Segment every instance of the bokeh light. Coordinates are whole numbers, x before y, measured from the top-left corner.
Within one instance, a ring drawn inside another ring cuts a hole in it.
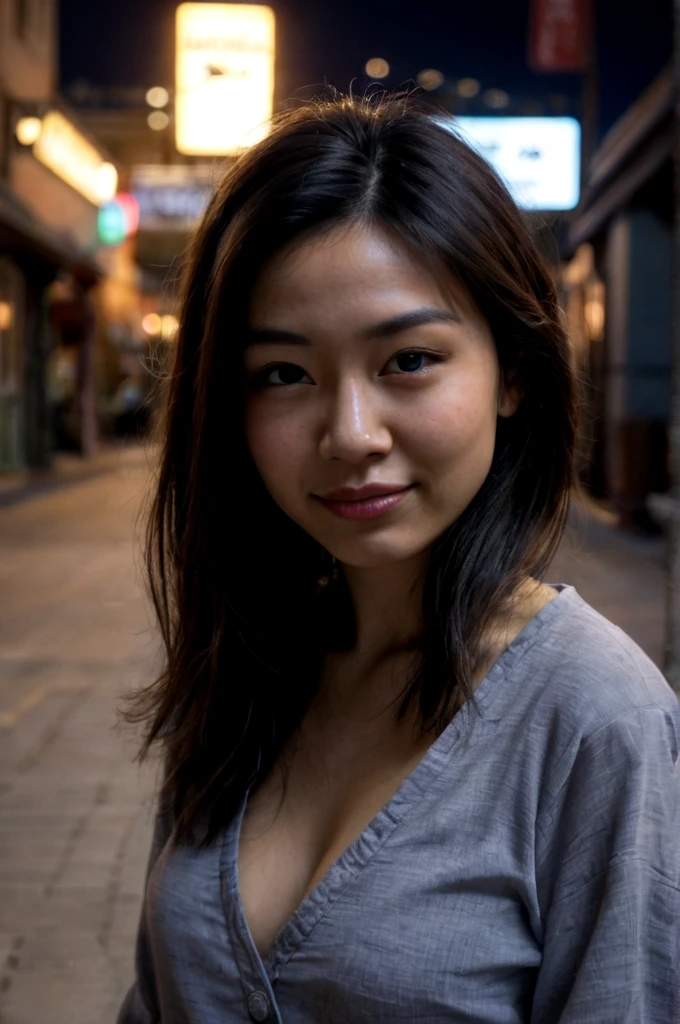
[[[492,109],[502,109],[508,106],[509,102],[509,96],[504,90],[493,88],[485,91],[482,96],[483,102]]]
[[[160,333],[163,341],[174,341],[176,337],[179,325],[177,317],[170,314],[166,314],[160,317],[161,323]]]
[[[153,337],[158,336],[161,331],[161,317],[156,313],[148,313],[142,319],[142,327],[144,331],[148,336]]]
[[[370,77],[376,79],[381,79],[385,78],[389,75],[390,69],[389,63],[382,58],[372,58],[367,61],[365,68],[366,74]]]
[[[39,137],[42,129],[42,122],[40,118],[36,116],[27,116],[19,119],[15,129],[16,138],[21,144],[26,146],[33,145]]]
[[[0,301],[0,331],[4,331],[9,330],[12,325],[13,319],[13,307],[9,302],[2,300],[4,301]]]
[[[159,131],[164,130],[169,125],[169,118],[168,114],[160,110],[154,110],[147,116],[147,124],[152,130]]]
[[[118,183],[118,171],[114,164],[107,162],[103,162],[97,172],[97,186],[99,194],[100,202],[106,202],[112,199],[116,194]]]
[[[457,84],[457,91],[458,95],[464,98],[472,98],[478,94],[480,90],[480,85],[479,81],[473,78],[462,78]]]
[[[444,80],[444,75],[439,71],[435,69],[426,69],[417,74],[417,82],[419,86],[428,91],[434,90],[440,87]]]
[[[169,101],[169,93],[167,89],[161,86],[153,86],[146,93],[146,101],[149,106],[156,108],[161,108],[166,106]]]

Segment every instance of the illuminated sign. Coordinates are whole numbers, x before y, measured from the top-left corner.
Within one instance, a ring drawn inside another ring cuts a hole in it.
[[[439,123],[458,134],[488,160],[504,181],[520,207],[530,210],[555,211],[574,209],[578,204],[580,188],[580,126],[578,120],[568,117],[462,117],[438,119]]]
[[[139,210],[139,228],[144,231],[188,231],[193,229],[202,215],[212,192],[213,170],[212,165],[136,165],[131,172],[131,190]]]
[[[529,61],[534,70],[546,72],[582,72],[586,70],[592,41],[593,5],[589,0],[532,0],[530,10]]]
[[[176,147],[182,153],[192,155],[235,155],[267,135],[273,105],[275,37],[275,20],[271,8],[258,5],[218,3],[181,3],[176,12],[176,70],[175,105]]]
[[[98,212],[98,233],[100,241],[105,245],[116,245],[137,232],[139,221],[139,207],[134,197],[126,193],[118,193],[113,200],[101,206]]]
[[[41,129],[33,148],[34,156],[55,174],[95,205],[108,201],[115,195],[117,186],[117,172],[114,165],[104,160],[96,147],[84,137],[68,119],[58,111],[49,111],[43,119]]]

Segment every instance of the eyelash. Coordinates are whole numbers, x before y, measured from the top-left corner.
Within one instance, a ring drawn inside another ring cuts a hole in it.
[[[294,384],[276,384],[269,382],[267,378],[275,370],[281,367],[297,366],[298,364],[282,361],[270,363],[258,370],[253,377],[253,386],[257,389],[269,387],[274,388],[284,388],[297,386]],[[409,355],[420,355],[428,358],[434,364],[442,362],[444,356],[439,353],[417,348],[410,348],[394,353],[387,362],[385,366],[400,356]],[[412,377],[419,377],[428,372],[431,367],[427,366],[418,370],[391,374],[383,374],[387,376]]]

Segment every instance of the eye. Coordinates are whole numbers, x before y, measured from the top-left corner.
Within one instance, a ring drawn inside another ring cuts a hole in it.
[[[276,386],[293,385],[303,383],[312,383],[311,379],[303,368],[295,364],[284,363],[280,363],[263,368],[257,375],[256,383],[261,386]]]
[[[428,366],[437,361],[436,357],[431,353],[419,350],[412,350],[398,353],[390,359],[382,372],[382,375],[390,374],[405,375],[411,375],[423,372],[428,369]]]

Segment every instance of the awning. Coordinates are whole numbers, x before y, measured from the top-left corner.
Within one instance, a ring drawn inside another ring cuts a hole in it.
[[[606,135],[591,161],[588,179],[582,202],[568,232],[568,248],[572,253],[582,243],[592,238],[606,222],[628,203],[635,194],[672,156],[674,148],[673,91],[672,67],[665,69],[631,107],[627,110]]]
[[[67,237],[60,234],[37,220],[24,204],[5,184],[0,181],[0,252],[37,259],[53,267],[67,270],[85,286],[94,285],[103,275],[103,271],[91,257],[82,251]]]
[[[611,178],[607,187],[592,201],[571,226],[568,235],[569,248],[574,251],[579,245],[593,237],[600,228],[625,205],[646,182],[650,180],[666,161],[672,158],[675,143],[673,125],[669,124],[622,170],[615,176]]]

